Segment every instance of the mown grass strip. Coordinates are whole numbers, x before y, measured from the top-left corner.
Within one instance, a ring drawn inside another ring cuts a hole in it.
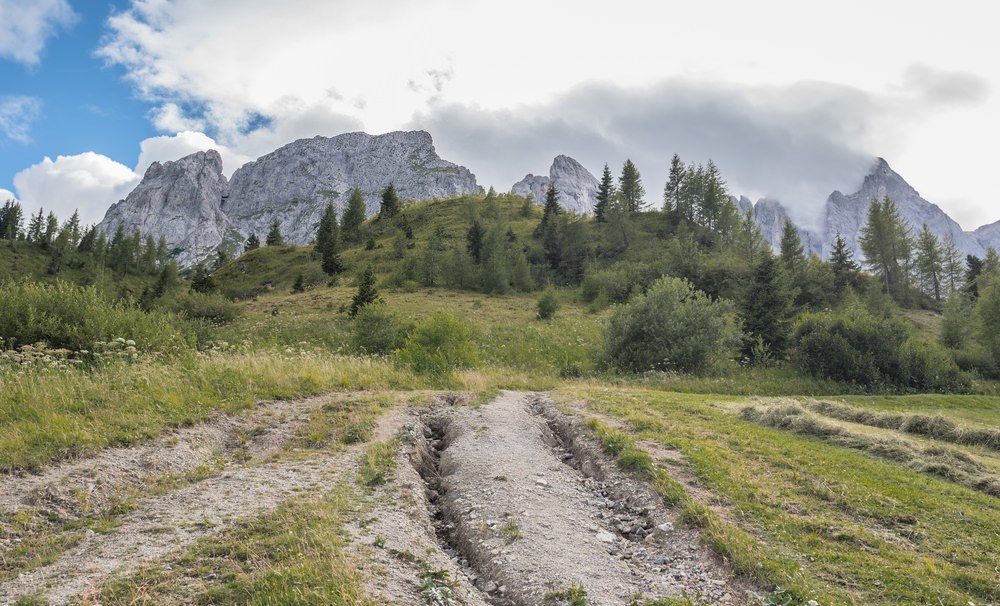
[[[709,398],[634,389],[567,389],[565,397],[588,401],[592,409],[628,423],[627,438],[651,440],[681,453],[701,484],[713,493],[713,507],[722,512],[722,527],[706,534],[706,540],[720,553],[732,553],[733,567],[739,569],[742,553],[751,567],[756,557],[764,569],[758,576],[784,588],[792,588],[822,604],[980,604],[1000,601],[1000,575],[995,567],[995,554],[1000,552],[1000,499],[862,452],[826,443],[817,437],[796,434],[739,419],[732,405],[715,406]],[[658,489],[684,508],[687,502],[679,488],[664,480]],[[693,523],[706,524],[699,507],[684,511]],[[715,526],[709,509],[708,528]]]
[[[869,453],[898,463],[915,471],[932,474],[993,496],[1000,497],[1000,478],[990,472],[965,452],[955,448],[946,448],[936,445],[924,447],[909,441],[893,437],[868,435],[853,431],[812,414],[796,404],[778,404],[764,407],[750,406],[741,409],[740,418],[773,427],[785,429],[801,434],[814,436],[836,445]]]
[[[902,414],[873,411],[831,402],[820,401],[803,404],[810,410],[819,414],[840,420],[927,437],[962,445],[976,445],[1000,452],[1000,429],[962,425],[939,413],[933,415],[917,413]]]

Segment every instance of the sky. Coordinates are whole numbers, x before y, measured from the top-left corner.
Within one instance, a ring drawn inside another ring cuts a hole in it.
[[[42,207],[64,218],[77,209],[85,223],[100,221],[108,206],[127,195],[153,161],[169,161],[202,149],[219,149],[227,176],[244,163],[299,138],[359,131],[428,130],[441,157],[471,168],[482,185],[504,191],[528,173],[546,174],[555,154],[569,154],[598,176],[606,162],[616,174],[627,157],[641,170],[649,204],[658,204],[672,154],[691,164],[715,161],[733,194],[779,199],[802,225],[816,222],[829,192],[854,192],[876,156],[882,157],[913,186],[969,230],[1000,219],[995,193],[996,142],[1000,140],[1000,71],[993,60],[1000,52],[989,3],[974,1],[843,0],[835,3],[713,1],[471,0],[283,0],[0,0],[0,200],[16,196],[30,212]]]

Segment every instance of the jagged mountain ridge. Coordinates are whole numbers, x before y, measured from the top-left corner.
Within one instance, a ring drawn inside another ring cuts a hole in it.
[[[182,267],[191,266],[221,248],[234,253],[252,232],[263,239],[272,221],[277,219],[286,242],[305,245],[313,239],[325,205],[331,201],[341,212],[346,205],[352,188],[361,188],[369,214],[377,211],[382,190],[391,182],[403,199],[418,199],[480,192],[475,176],[468,169],[438,157],[430,134],[423,131],[396,132],[375,136],[364,133],[349,133],[333,137],[317,137],[295,141],[239,168],[228,181],[222,173],[222,161],[217,151],[198,152],[176,161],[152,164],[140,184],[123,200],[111,206],[98,228],[112,235],[121,224],[129,234],[137,228],[143,235],[165,236],[175,258]]]
[[[1000,222],[981,227],[973,232],[967,232],[938,206],[926,200],[881,158],[877,158],[858,189],[849,195],[836,190],[827,198],[822,213],[822,230],[818,232],[797,223],[806,250],[826,258],[829,254],[836,236],[840,233],[858,260],[863,259],[859,242],[860,232],[867,221],[868,209],[873,198],[880,200],[886,196],[893,200],[903,218],[909,223],[914,235],[921,230],[924,223],[940,239],[950,236],[963,254],[972,254],[982,257],[989,246],[1000,247]],[[755,221],[761,226],[763,237],[777,250],[785,220],[789,217],[787,209],[777,200],[762,199],[753,205]],[[744,197],[736,204],[745,211],[749,201]]]
[[[223,202],[229,194],[229,185],[222,171],[222,158],[216,150],[195,153],[175,161],[151,163],[139,185],[123,200],[111,206],[98,227],[111,237],[121,225],[129,234],[138,229],[143,235],[164,236],[174,257],[182,267],[191,265],[210,255],[228,240],[239,240],[240,232],[222,209]]]
[[[529,174],[511,187],[511,193],[524,196],[532,195],[536,203],[543,204],[545,200],[545,195],[550,183],[554,183],[559,195],[559,202],[562,207],[579,214],[588,214],[593,211],[599,183],[595,177],[575,159],[565,155],[558,155],[554,159],[549,171],[549,177]]]

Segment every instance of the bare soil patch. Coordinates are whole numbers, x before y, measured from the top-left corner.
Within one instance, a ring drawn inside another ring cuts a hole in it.
[[[681,526],[675,512],[666,509],[649,486],[626,475],[609,463],[576,420],[561,414],[543,398],[530,394],[506,392],[487,406],[438,409],[424,413],[412,458],[426,485],[426,496],[439,540],[454,553],[466,578],[473,582],[491,604],[510,605],[542,604],[555,593],[581,585],[594,605],[628,604],[637,594],[649,599],[685,595],[697,600],[723,604],[746,604],[747,592],[701,544],[696,531]]]

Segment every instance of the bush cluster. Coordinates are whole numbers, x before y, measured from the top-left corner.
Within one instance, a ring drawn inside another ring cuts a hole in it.
[[[857,305],[842,312],[823,312],[804,314],[796,325],[794,361],[803,370],[815,376],[872,388],[895,388],[938,391],[967,391],[971,384],[970,378],[958,368],[951,356],[941,346],[911,338],[903,319],[875,316]]]
[[[26,344],[45,343],[52,348],[64,348],[72,351],[89,350],[98,342],[105,342],[120,338],[140,343],[144,351],[167,351],[189,346],[193,341],[192,331],[175,316],[157,311],[145,312],[134,304],[126,301],[110,301],[93,287],[80,287],[60,280],[52,284],[21,281],[0,283],[0,334],[9,348]]]
[[[609,365],[621,370],[637,372],[654,371],[671,371],[693,373],[709,373],[731,357],[741,335],[735,320],[734,306],[726,300],[714,300],[682,278],[664,277],[654,283],[645,294],[636,296],[631,302],[616,309],[611,318],[605,343],[605,360]]]
[[[478,362],[479,352],[474,342],[471,329],[452,312],[438,311],[417,325],[398,354],[398,360],[418,373],[432,375],[445,375],[454,369],[474,367]]]

